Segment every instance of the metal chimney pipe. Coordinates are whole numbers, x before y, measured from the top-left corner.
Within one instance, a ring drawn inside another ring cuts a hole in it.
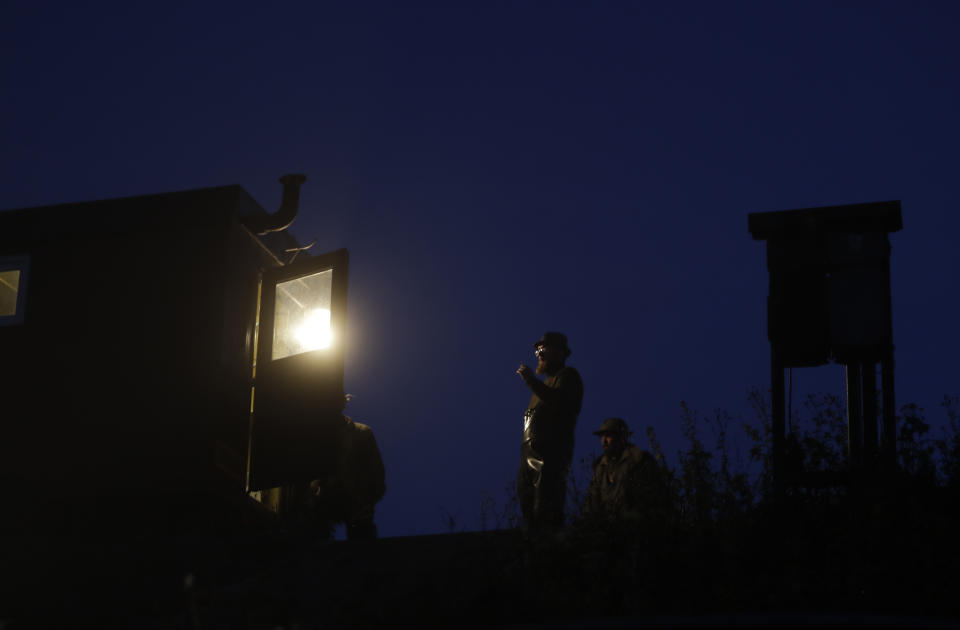
[[[278,180],[283,184],[282,200],[280,208],[273,214],[265,218],[255,231],[260,235],[283,230],[290,226],[298,213],[299,203],[300,187],[306,180],[306,176],[302,174],[286,174]]]

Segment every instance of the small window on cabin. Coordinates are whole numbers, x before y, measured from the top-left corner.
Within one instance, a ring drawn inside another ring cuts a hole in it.
[[[275,360],[301,353],[328,348],[334,342],[331,328],[332,270],[327,270],[276,284],[276,302],[272,359]]]
[[[0,325],[9,325],[22,323],[23,319],[26,285],[26,280],[28,265],[26,256],[0,257]]]

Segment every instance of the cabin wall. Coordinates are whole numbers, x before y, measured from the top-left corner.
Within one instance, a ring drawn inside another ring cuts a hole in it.
[[[211,198],[197,200],[193,209],[181,195],[175,216],[166,222],[152,216],[146,228],[132,219],[129,226],[113,221],[67,230],[43,230],[43,220],[25,221],[21,211],[15,226],[0,237],[0,255],[28,254],[31,260],[26,315],[22,324],[0,328],[0,457],[0,481],[15,493],[51,503],[96,497],[240,488],[244,462],[234,463],[228,455],[245,455],[258,268],[270,257],[237,222],[228,205],[211,206]]]

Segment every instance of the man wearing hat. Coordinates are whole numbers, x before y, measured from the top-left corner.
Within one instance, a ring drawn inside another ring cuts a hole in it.
[[[533,345],[538,362],[535,371],[523,363],[517,372],[533,394],[525,414],[520,466],[517,483],[518,498],[526,525],[531,530],[556,530],[563,526],[567,475],[573,455],[575,424],[582,405],[583,385],[579,372],[564,363],[571,353],[566,336],[558,332],[548,332]],[[544,375],[544,380],[540,380],[536,375]]]
[[[667,485],[659,465],[652,455],[629,442],[630,431],[623,418],[612,417],[605,420],[600,428],[593,433],[600,437],[603,455],[594,462],[594,475],[588,490],[583,516],[589,521],[599,525],[635,524],[641,521],[651,522],[665,516],[667,497]]]

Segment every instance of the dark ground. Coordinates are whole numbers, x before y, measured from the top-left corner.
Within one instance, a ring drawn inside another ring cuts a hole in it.
[[[815,626],[960,627],[957,521],[945,511],[931,511],[919,500],[891,512],[875,500],[868,509],[852,509],[847,501],[766,518],[761,511],[753,519],[696,529],[687,527],[628,532],[567,530],[562,537],[533,543],[516,530],[393,538],[359,542],[326,541],[315,532],[287,527],[265,514],[229,512],[229,519],[195,511],[186,519],[157,519],[88,525],[83,533],[8,531],[4,548],[4,586],[0,607],[0,627],[5,629],[66,627],[217,628],[498,627],[806,627]]]

